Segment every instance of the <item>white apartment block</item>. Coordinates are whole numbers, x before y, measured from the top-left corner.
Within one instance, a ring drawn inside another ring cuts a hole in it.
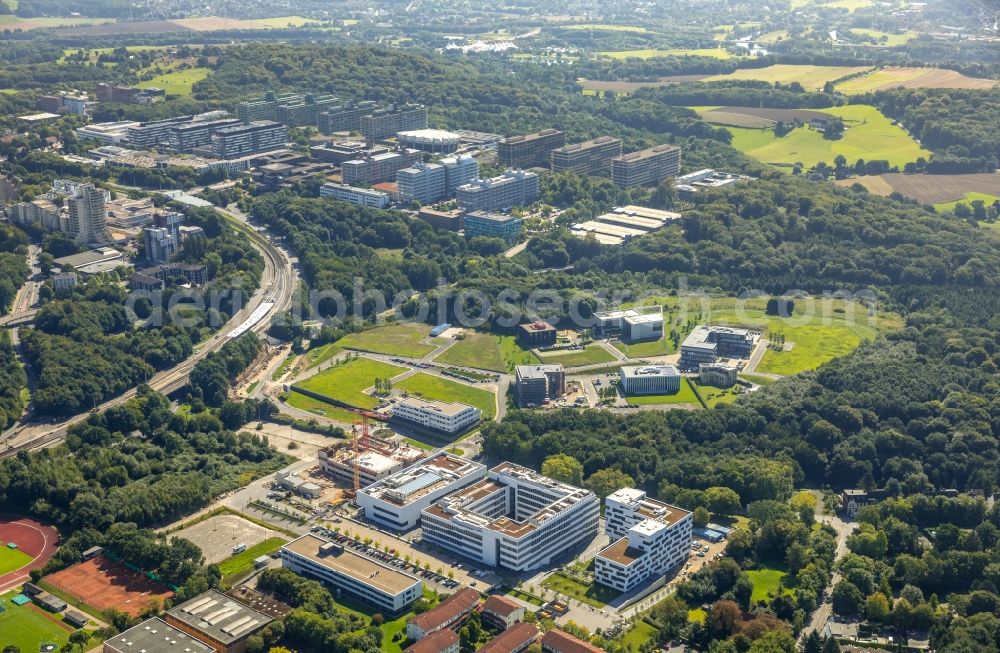
[[[336,543],[312,534],[306,534],[283,546],[280,551],[281,566],[294,572],[320,581],[333,589],[335,596],[345,595],[368,604],[389,615],[394,615],[404,612],[406,608],[422,595],[422,582],[418,579],[366,556],[354,552]]]
[[[624,366],[620,368],[619,379],[624,393],[630,395],[653,394],[673,394],[680,391],[681,383],[681,375],[673,365],[648,365],[646,366]]]
[[[355,500],[365,513],[367,519],[395,530],[408,530],[414,528],[420,520],[422,510],[443,497],[483,478],[486,474],[486,467],[482,464],[443,452],[436,456],[391,475],[359,491]]]
[[[520,170],[509,170],[504,174],[494,178],[478,180],[456,187],[457,202],[462,209],[468,211],[502,212],[513,207],[529,205],[537,199],[539,192],[539,179],[537,174]]]
[[[395,404],[392,410],[393,417],[415,424],[424,428],[450,435],[460,433],[479,423],[482,417],[482,411],[478,408],[455,402],[428,401],[414,397],[409,397]]]
[[[643,490],[624,488],[609,495],[605,501],[605,530],[613,543],[599,553],[595,559],[595,581],[623,592],[631,591],[651,578],[662,575],[682,564],[689,555],[692,537],[693,520],[691,512],[648,498]]]
[[[433,163],[418,163],[413,166],[399,170],[396,174],[396,181],[398,185],[401,201],[408,202],[415,200],[423,204],[430,204],[444,198],[447,192],[447,178],[444,166]]]
[[[546,477],[530,469],[508,462],[492,468],[487,478],[441,500],[422,510],[422,533],[425,540],[486,565],[518,571],[532,570],[549,565],[557,558],[590,541],[597,534],[600,508],[598,499],[592,492]]]

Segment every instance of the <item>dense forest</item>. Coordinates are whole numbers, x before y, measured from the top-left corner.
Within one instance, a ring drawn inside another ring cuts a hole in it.
[[[27,376],[11,343],[9,333],[5,328],[0,334],[0,431],[4,430],[15,423],[21,416],[25,407],[21,392],[27,387]]]
[[[989,172],[997,169],[1000,158],[1000,135],[996,129],[1000,116],[1000,89],[985,90],[931,89],[899,89],[877,93],[873,97],[857,98],[859,102],[873,103],[888,116],[899,121],[926,147],[934,152],[934,158],[927,164],[926,171],[934,173]]]
[[[24,255],[28,241],[27,237],[24,232],[11,225],[3,224],[0,228],[0,315],[5,315],[9,310],[17,293],[27,276],[28,272]]]

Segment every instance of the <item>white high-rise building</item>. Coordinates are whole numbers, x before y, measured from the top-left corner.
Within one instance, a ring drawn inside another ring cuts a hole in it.
[[[648,498],[643,490],[624,488],[609,495],[605,500],[605,531],[613,542],[596,556],[594,572],[596,582],[623,592],[631,591],[651,578],[664,574],[682,564],[689,555],[692,537],[693,519],[691,512]]]
[[[106,219],[107,215],[105,201],[106,195],[104,190],[96,188],[91,184],[82,184],[75,187],[66,200],[69,216],[67,231],[77,242],[82,244],[104,242],[106,238]]]

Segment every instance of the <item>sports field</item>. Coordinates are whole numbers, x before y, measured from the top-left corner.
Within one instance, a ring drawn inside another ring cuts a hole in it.
[[[99,556],[43,577],[42,581],[43,587],[49,586],[65,598],[73,599],[74,605],[82,602],[100,613],[112,607],[136,617],[151,603],[164,601],[173,597],[174,593],[166,586],[148,579],[144,574],[133,571],[118,562]]]
[[[164,89],[167,95],[180,96],[186,96],[191,94],[193,85],[209,76],[211,70],[204,68],[192,68],[188,69],[178,70],[157,76],[147,81],[140,82],[137,86],[141,88],[157,87]]]
[[[722,48],[702,48],[700,49],[650,49],[615,51],[606,51],[598,52],[597,54],[609,57],[615,59],[625,59],[632,58],[647,59],[661,57],[675,56],[679,57],[686,56],[695,56],[708,57],[720,59],[729,59],[734,56]]]
[[[708,77],[705,81],[756,80],[772,83],[779,82],[786,85],[798,81],[806,90],[820,91],[827,82],[849,75],[866,71],[868,67],[843,67],[808,65],[777,64],[768,67],[753,69],[749,68],[736,70],[732,73]]]
[[[346,349],[353,349],[395,356],[419,359],[434,351],[436,346],[422,343],[429,338],[430,329],[427,325],[412,323],[399,323],[374,328],[364,331],[347,335],[336,342],[337,346]]]
[[[809,168],[822,161],[831,165],[836,156],[843,155],[851,163],[859,160],[888,160],[891,165],[900,167],[921,157],[930,158],[930,152],[924,149],[902,128],[894,124],[875,108],[867,105],[851,105],[820,110],[824,112],[842,118],[846,128],[842,138],[835,140],[825,139],[822,133],[807,126],[794,129],[783,137],[777,137],[772,130],[726,127],[734,135],[732,146],[762,162],[789,170],[797,162]]]
[[[450,402],[458,402],[479,408],[482,412],[483,418],[489,420],[496,414],[494,393],[481,388],[436,376],[423,373],[418,373],[399,382],[396,388],[429,400],[436,400]]]
[[[464,338],[458,341],[435,359],[435,363],[476,368],[503,372],[507,370],[500,346],[501,341],[499,336],[466,331]]]
[[[58,617],[45,612],[33,604],[18,606],[10,601],[18,592],[11,592],[0,596],[0,606],[3,610],[0,614],[0,644],[4,647],[15,646],[23,653],[38,653],[42,644],[56,644],[56,651],[69,642],[69,635],[74,629]]]
[[[0,577],[10,572],[18,570],[27,565],[32,561],[33,557],[18,549],[7,548],[6,543],[0,543]]]
[[[332,398],[358,408],[373,408],[379,404],[378,399],[363,393],[364,390],[373,386],[376,379],[389,379],[407,370],[402,367],[362,357],[358,357],[308,378],[295,386]]]

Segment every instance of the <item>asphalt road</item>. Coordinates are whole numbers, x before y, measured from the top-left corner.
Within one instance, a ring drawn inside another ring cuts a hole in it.
[[[247,224],[244,217],[225,209],[216,209],[234,227],[246,235],[252,246],[262,254],[265,263],[260,288],[241,310],[236,313],[211,340],[200,345],[188,359],[171,369],[162,371],[149,379],[148,384],[155,390],[166,393],[173,392],[186,384],[188,376],[195,365],[211,353],[221,348],[228,340],[227,336],[244,322],[264,301],[271,301],[275,304],[251,330],[259,334],[268,328],[271,316],[289,308],[297,283],[296,274],[287,256],[267,239],[256,232]],[[27,450],[50,446],[59,442],[63,439],[69,427],[85,419],[89,412],[61,420],[44,423],[33,422],[21,423],[0,436],[0,458],[11,456],[21,450]],[[134,388],[115,398],[94,407],[97,410],[104,410],[123,403],[136,394]]]

